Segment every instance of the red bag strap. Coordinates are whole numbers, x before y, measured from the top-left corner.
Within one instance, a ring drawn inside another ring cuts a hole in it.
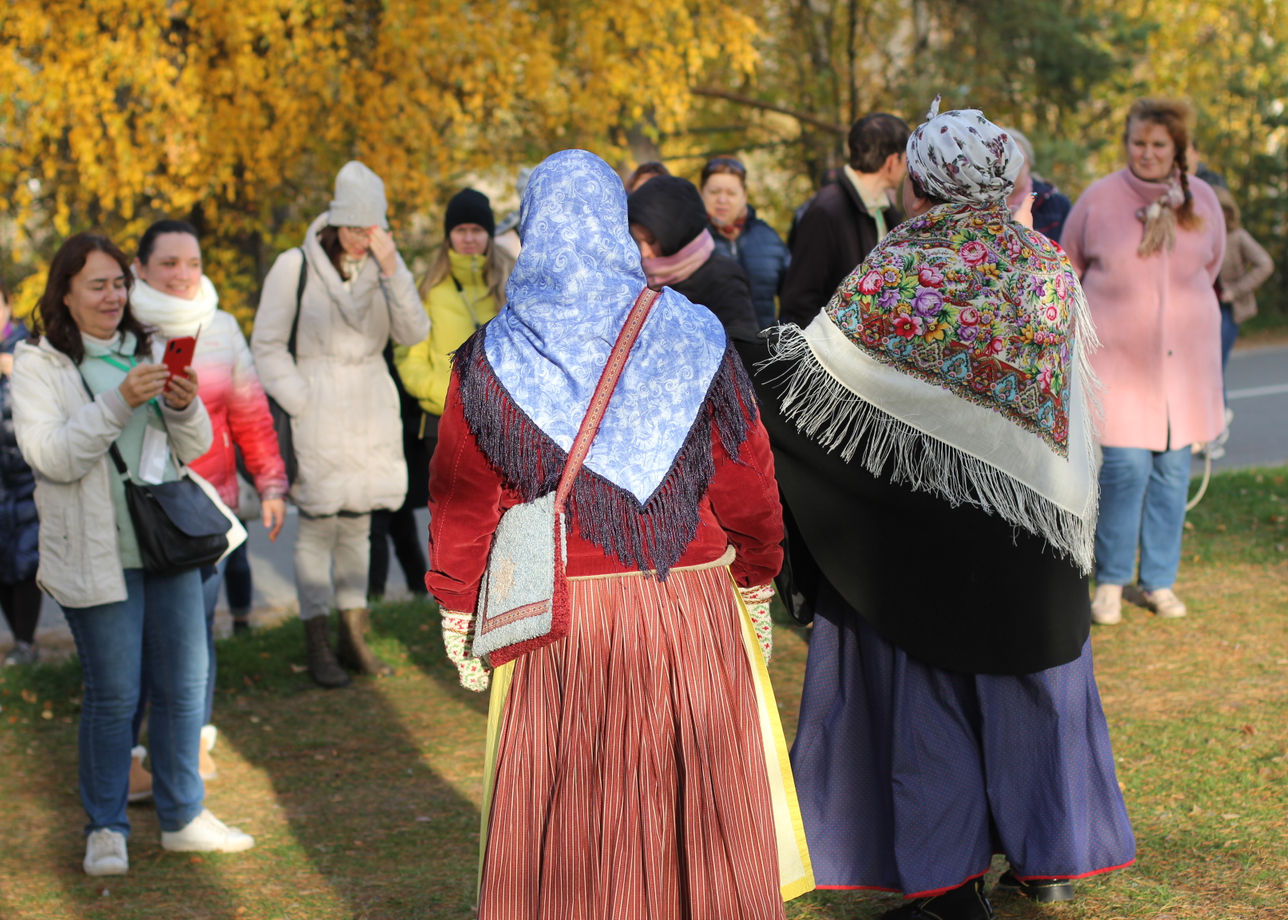
[[[659,292],[645,287],[638,296],[613,347],[572,446],[556,492],[556,510],[562,513],[574,480],[588,453],[631,350]]]

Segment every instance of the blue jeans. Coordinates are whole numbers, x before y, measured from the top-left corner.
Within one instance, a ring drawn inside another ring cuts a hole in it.
[[[205,606],[205,631],[208,657],[206,685],[204,694],[203,725],[211,723],[212,717],[217,665],[214,628],[215,611],[221,580],[228,559],[224,559],[216,566],[207,566],[200,568],[203,599]],[[148,663],[145,654],[141,666],[140,688],[137,707],[132,722],[132,737],[137,745],[140,738],[144,719],[146,715],[151,686]]]
[[[252,603],[253,583],[248,551],[249,541],[244,542],[227,557],[224,580],[229,606],[234,614],[240,611],[249,612]]]
[[[213,706],[217,665],[215,641],[215,611],[220,589],[228,564],[228,556],[216,565],[201,568],[203,597],[205,608],[205,627],[209,661],[203,708],[203,724],[209,724],[213,718]]]
[[[1095,535],[1096,581],[1102,584],[1126,585],[1132,582],[1138,547],[1140,553],[1139,582],[1147,591],[1174,585],[1179,565],[1192,450],[1186,447],[1159,452],[1136,448],[1104,447],[1099,479],[1101,492],[1099,518]]]
[[[1221,324],[1220,331],[1223,380],[1223,396],[1225,392],[1224,374],[1228,364],[1228,358],[1239,332],[1239,325],[1234,321],[1231,305],[1223,302],[1220,306]],[[1228,406],[1228,396],[1226,402]]]
[[[178,831],[203,811],[204,788],[198,769],[202,706],[208,667],[200,571],[194,569],[168,576],[150,574],[141,569],[126,569],[127,600],[83,608],[63,608],[75,640],[82,667],[84,691],[79,732],[79,788],[88,819],[86,832],[106,828],[129,835],[126,809],[133,737],[131,724],[139,702],[142,668],[146,665],[150,699],[149,736],[154,800],[162,830]]]

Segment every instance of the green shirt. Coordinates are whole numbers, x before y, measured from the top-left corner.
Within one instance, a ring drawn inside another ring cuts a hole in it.
[[[132,334],[126,333],[107,341],[82,335],[86,355],[79,368],[91,391],[96,395],[118,388],[131,367],[140,362],[133,354],[137,342]],[[115,443],[133,479],[137,480],[136,472],[140,464],[145,429],[150,426],[166,435],[166,429],[158,408],[152,401],[137,407]],[[112,499],[114,504],[120,560],[123,569],[142,568],[140,552],[125,498],[124,484],[110,456],[108,456]],[[179,478],[171,452],[167,455],[163,480],[168,481]]]

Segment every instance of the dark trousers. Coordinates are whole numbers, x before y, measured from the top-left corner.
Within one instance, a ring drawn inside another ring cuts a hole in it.
[[[41,603],[41,594],[34,577],[13,583],[0,582],[0,606],[16,641],[31,643],[34,639]]]
[[[422,547],[422,535],[418,529],[412,508],[405,505],[396,511],[378,510],[373,512],[371,518],[371,544],[367,594],[371,597],[384,596],[389,566],[389,541],[393,543],[394,551],[406,577],[408,590],[415,594],[425,594],[426,590],[423,580],[427,567],[425,553]]]

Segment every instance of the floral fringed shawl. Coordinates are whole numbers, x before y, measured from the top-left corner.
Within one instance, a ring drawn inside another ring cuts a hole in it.
[[[941,496],[953,505],[968,502],[1042,537],[1086,571],[1091,568],[1097,499],[1097,453],[1092,426],[1092,377],[1085,353],[1095,342],[1078,279],[1062,250],[1043,236],[1014,222],[1003,201],[995,204],[944,203],[898,226],[840,286],[830,303],[806,329],[785,326],[770,350],[789,380],[782,411],[804,434],[848,460],[856,457],[875,476],[887,470],[891,481]]]

